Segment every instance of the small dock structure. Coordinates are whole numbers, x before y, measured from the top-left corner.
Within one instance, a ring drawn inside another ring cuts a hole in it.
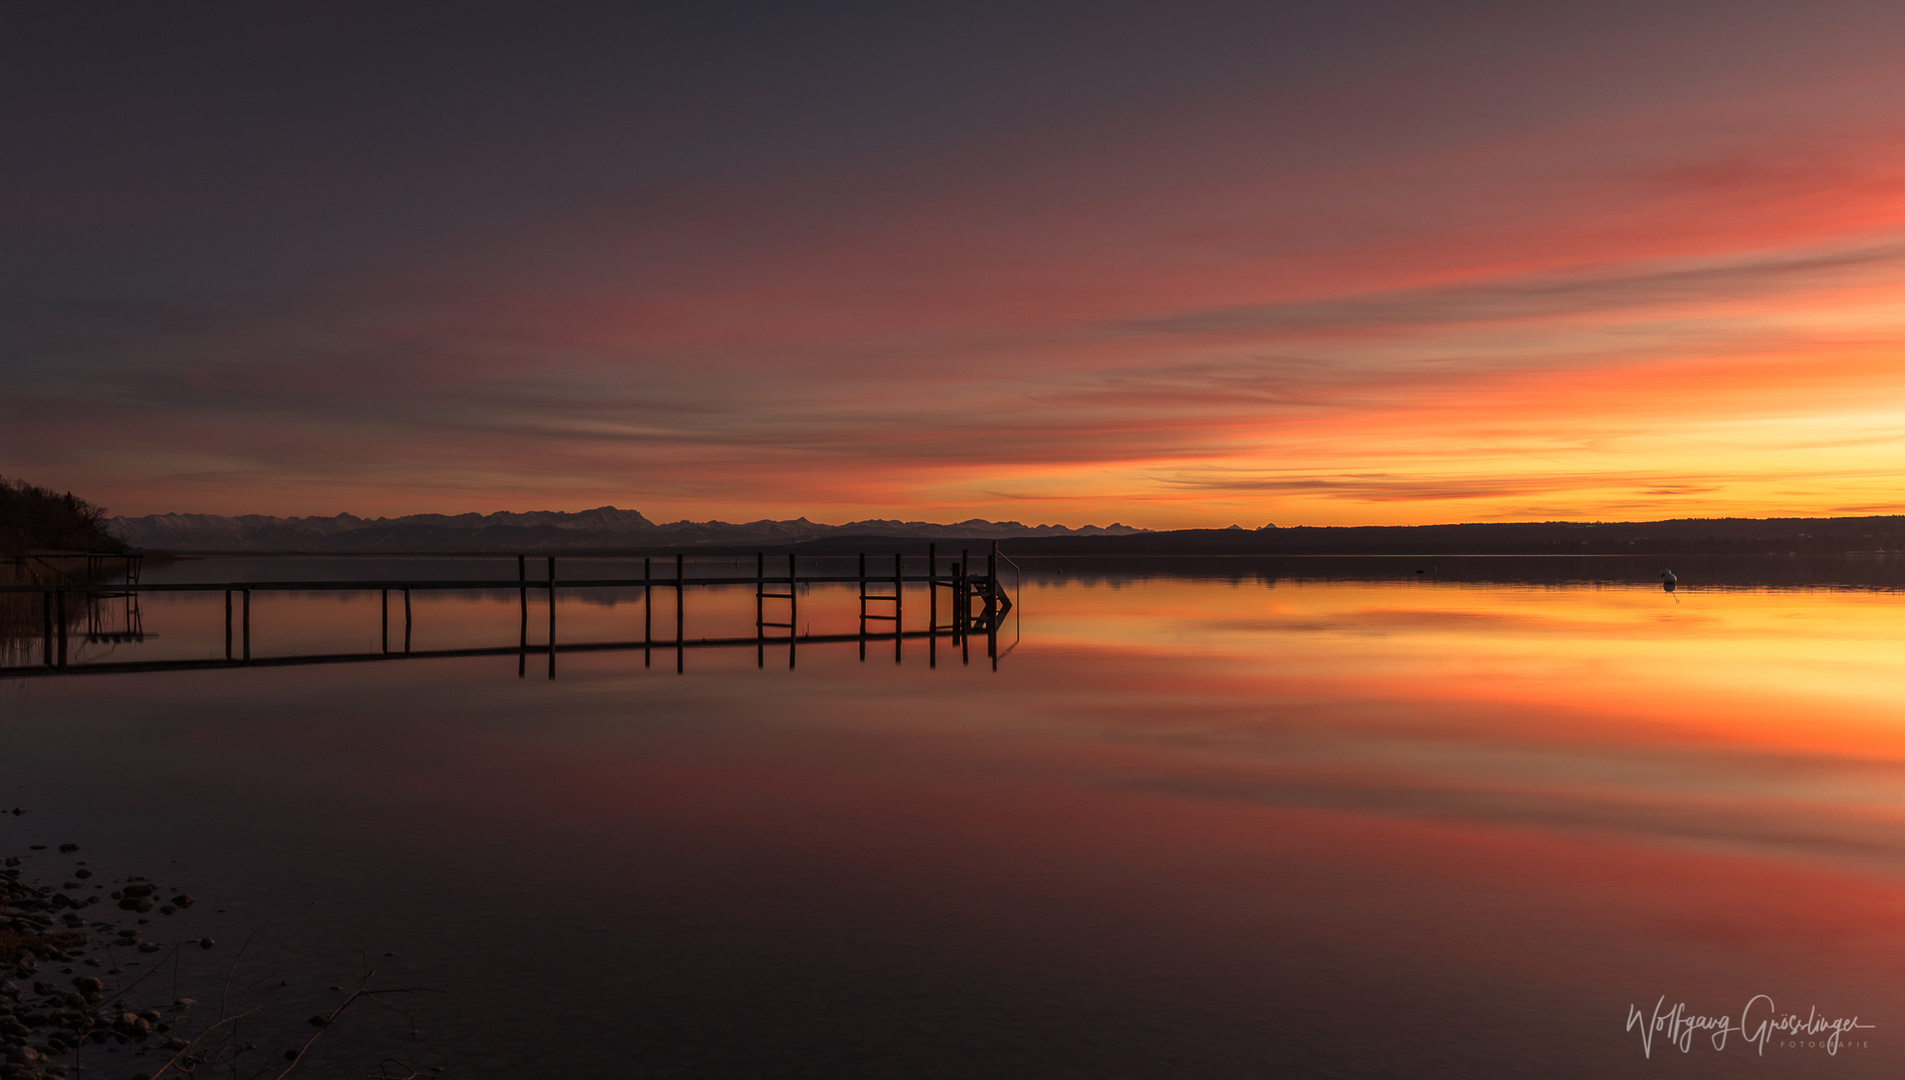
[[[528,556],[517,555],[515,579],[195,582],[142,582],[136,562],[128,561],[122,581],[51,580],[0,586],[0,593],[39,594],[41,612],[39,663],[0,667],[0,677],[347,663],[405,659],[517,655],[519,676],[526,675],[531,655],[546,655],[548,677],[555,678],[558,654],[641,650],[645,666],[652,666],[654,652],[674,651],[676,672],[684,672],[689,649],[754,647],[758,666],[765,666],[769,650],[785,648],[790,669],[803,646],[857,643],[863,662],[870,644],[892,641],[895,663],[902,661],[907,640],[925,642],[929,666],[937,667],[942,639],[968,664],[977,638],[995,671],[1000,657],[1000,632],[1015,604],[1001,579],[1001,564],[1013,565],[993,541],[982,566],[975,566],[969,548],[942,565],[936,544],[929,545],[922,569],[918,555],[893,554],[890,573],[861,553],[856,574],[804,572],[798,555],[786,554],[785,572],[763,552],[756,555],[754,575],[689,576],[686,555],[678,552],[659,575],[654,557],[643,558],[641,578],[561,578],[558,556],[545,556],[542,575],[532,580]],[[381,617],[378,652],[253,656],[252,593],[377,592]],[[115,642],[145,640],[138,597],[155,592],[222,592],[224,604],[223,658],[71,663],[68,639],[76,612],[86,613],[88,641]],[[519,603],[519,637],[515,645],[413,650],[413,592],[515,590]],[[640,639],[563,643],[558,640],[557,598],[560,591],[638,590],[643,605]],[[754,636],[689,639],[684,634],[688,590],[699,587],[754,587]],[[799,607],[803,589],[818,584],[857,585],[858,632],[814,635],[800,632]],[[904,604],[907,586],[926,584],[927,606],[922,629],[905,629]],[[672,592],[674,625],[667,637],[655,636],[656,592]],[[532,593],[547,609],[547,641],[530,643]],[[103,611],[114,603],[123,608],[116,623],[129,629],[106,631]],[[400,628],[393,626],[393,598],[399,606]]]

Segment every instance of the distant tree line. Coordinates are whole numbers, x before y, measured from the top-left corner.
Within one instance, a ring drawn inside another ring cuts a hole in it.
[[[0,477],[0,555],[16,555],[36,550],[91,551],[120,551],[127,546],[111,535],[102,526],[107,511],[68,492],[63,494],[22,481]]]

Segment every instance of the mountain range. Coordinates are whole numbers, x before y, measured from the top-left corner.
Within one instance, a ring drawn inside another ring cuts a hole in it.
[[[330,517],[231,516],[175,513],[106,519],[106,529],[133,546],[184,553],[279,552],[508,552],[589,549],[666,548],[755,544],[782,545],[846,536],[931,540],[1130,535],[1150,531],[1117,524],[1076,528],[972,519],[952,524],[873,519],[828,526],[804,519],[740,523],[683,521],[656,524],[637,511],[606,506],[574,513],[551,511],[414,515],[369,519],[345,513]]]
[[[1905,517],[1676,519],[1646,522],[1541,522],[1339,527],[1307,526],[1156,531],[1117,524],[1076,528],[974,519],[948,524],[875,518],[830,526],[800,518],[782,521],[654,523],[637,511],[604,507],[573,513],[554,511],[453,515],[423,514],[389,518],[176,514],[108,518],[105,528],[134,547],[182,553],[498,553],[575,551],[668,553],[691,548],[758,548],[841,555],[864,549],[866,540],[959,541],[1011,540],[1015,556],[1316,556],[1508,554],[1586,556],[1691,553],[1809,554],[1859,552],[1905,553]]]

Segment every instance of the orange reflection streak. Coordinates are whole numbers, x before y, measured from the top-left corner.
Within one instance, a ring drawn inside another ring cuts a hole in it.
[[[1626,743],[1639,738],[1709,747],[1727,744],[1905,762],[1905,734],[1894,691],[1905,671],[1905,625],[1894,595],[1816,591],[1686,591],[1667,597],[1656,587],[1532,588],[1282,583],[1267,589],[1255,583],[1219,592],[1197,583],[1157,579],[1123,586],[1113,604],[1100,603],[1087,589],[1042,589],[1032,594],[1041,646],[1088,641],[1146,652],[1163,636],[1172,652],[1187,650],[1197,678],[1215,677],[1237,699],[1317,693],[1356,700],[1469,704],[1544,718],[1518,738],[1577,737],[1605,730],[1611,742]],[[1452,709],[1438,709],[1438,723],[1447,723]]]
[[[1128,946],[1297,964],[1290,942],[1337,957],[1376,953],[1389,984],[1508,976],[1621,996],[1663,983],[1680,993],[1744,994],[1814,990],[1878,1011],[1897,1001],[1890,982],[1904,972],[1905,861],[1883,864],[1827,846],[1783,848],[1609,822],[1568,822],[1510,807],[1489,816],[1375,797],[1344,807],[1303,805],[1307,793],[1238,784],[1238,775],[1275,773],[1243,739],[1202,754],[1194,726],[1249,727],[1226,711],[1229,688],[1146,680],[1143,658],[1122,656],[1127,679],[1107,680],[1103,654],[1090,665],[1032,663],[1050,695],[1012,706],[1025,681],[976,710],[972,697],[893,682],[858,700],[796,683],[765,712],[743,693],[724,708],[696,695],[700,732],[672,727],[659,744],[630,724],[676,699],[597,666],[601,705],[586,745],[564,750],[537,739],[484,737],[470,752],[516,785],[481,785],[495,812],[547,819],[553,829],[575,815],[619,821],[633,833],[662,835],[724,865],[752,866],[797,892],[820,879],[904,905],[916,918],[1039,938],[1040,952],[1111,934]],[[1354,722],[1366,703],[1311,691],[1308,738],[1369,739],[1379,734]],[[1431,742],[1514,742],[1514,724],[1505,712],[1490,730],[1424,732],[1415,771],[1436,768]],[[1338,792],[1397,786],[1407,771],[1349,763],[1324,781]],[[1680,812],[1669,790],[1652,790],[1640,813],[1670,820]],[[1125,717],[1107,717],[1106,700],[1127,702]],[[1452,786],[1486,787],[1483,777],[1451,777]],[[1050,711],[1058,699],[1078,702],[1070,714]],[[1067,911],[1062,929],[1046,922],[1054,909]],[[1132,704],[1134,686],[1153,693]]]
[[[1870,592],[1496,586],[1425,582],[1136,580],[1090,587],[1042,579],[1022,594],[1023,641],[1000,668],[923,667],[923,650],[862,664],[851,647],[804,650],[799,668],[755,670],[751,653],[694,655],[684,679],[623,654],[568,657],[560,681],[514,680],[507,661],[342,669],[380,707],[279,731],[241,724],[220,736],[275,753],[293,736],[301,754],[352,761],[358,781],[451,808],[464,829],[495,819],[589,837],[594,854],[695,903],[712,896],[753,911],[762,898],[904,912],[908,934],[980,937],[1008,953],[1091,972],[1144,958],[1145,971],[1193,970],[1195,984],[1248,1003],[1270,983],[1297,979],[1366,1010],[1376,998],[1432,1012],[1451,986],[1530,985],[1617,1020],[1628,1002],[1667,993],[1731,1012],[1756,992],[1866,1015],[1896,1016],[1905,957],[1905,745],[1895,697],[1905,660],[1897,596]],[[446,640],[513,632],[513,602],[490,598],[438,603],[421,622]],[[694,598],[705,618],[691,633],[735,634],[752,614],[745,590]],[[575,604],[558,612],[577,633],[616,634],[636,607]],[[362,598],[311,607],[326,634],[361,634],[376,607]],[[249,678],[198,684],[193,698],[220,716],[257,685]],[[839,590],[816,600],[816,629],[852,608]]]
[[[1353,810],[1387,817],[1597,834],[1789,858],[1796,852],[1904,873],[1905,735],[1894,697],[1905,667],[1905,630],[1891,594],[1638,588],[1552,589],[1430,584],[1247,582],[1230,587],[1172,579],[1127,582],[1116,588],[1053,585],[1046,578],[1023,595],[1024,643],[971,718],[940,719],[927,687],[905,682],[885,689],[910,698],[900,713],[862,713],[851,692],[818,723],[851,732],[909,715],[909,732],[969,749],[1010,730],[1015,770],[1033,766],[1069,783],[1104,784],[1270,807]],[[377,651],[376,596],[275,597],[254,602],[254,648],[259,656],[299,651]],[[416,648],[513,644],[518,624],[515,597],[445,596],[416,602]],[[642,607],[633,596],[565,599],[558,613],[560,641],[640,640]],[[217,604],[149,611],[148,626],[170,626],[150,655],[217,654]],[[689,600],[688,637],[749,635],[752,597],[739,590],[696,590]],[[817,634],[852,631],[851,588],[815,589],[803,603],[803,621]],[[815,650],[802,664],[886,680],[888,660],[862,669],[839,648]],[[639,669],[639,654],[564,660],[564,674]],[[693,669],[752,669],[752,653],[694,655]],[[673,632],[672,596],[658,603],[654,637],[663,647]],[[531,603],[531,647],[545,641],[546,607]],[[924,662],[924,644],[913,643],[909,664]],[[948,639],[940,663],[957,665]],[[918,623],[925,597],[908,604]]]

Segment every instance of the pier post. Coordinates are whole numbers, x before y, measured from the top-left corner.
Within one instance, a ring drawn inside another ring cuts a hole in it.
[[[52,668],[55,664],[53,627],[54,621],[52,591],[42,591],[43,604],[43,665]],[[229,652],[229,629],[228,631],[228,654]]]
[[[518,559],[519,583],[519,678],[526,678],[527,626],[526,556],[519,552]]]
[[[56,627],[58,658],[58,667],[65,668],[68,664],[68,647],[66,591],[63,587],[58,593],[56,599]]]
[[[388,588],[380,589],[381,621],[381,642],[380,649],[381,653],[387,655],[389,651],[389,633]]]
[[[675,636],[677,659],[677,674],[683,674],[685,665],[684,616],[685,595],[682,582],[684,578],[684,555],[678,552],[676,559],[676,583],[675,587],[676,603]]]
[[[251,622],[250,615],[250,588],[242,589],[242,658],[245,663],[249,663],[251,656],[250,631]]]
[[[644,557],[643,564],[644,617],[644,668],[650,667],[652,656],[652,586],[651,559]]]
[[[556,678],[556,557],[548,556],[547,564],[548,617],[549,621],[548,634],[548,679]]]
[[[894,597],[893,620],[896,665],[902,662],[903,637],[902,605],[904,584],[903,577],[903,554],[895,553]]]
[[[764,608],[765,575],[764,568],[764,553],[757,552],[757,584],[756,607],[757,647],[757,668],[764,668],[764,649],[765,641]]]
[[[411,651],[412,623],[411,591],[407,586],[403,588],[404,622],[403,653],[408,656]]]
[[[798,599],[798,582],[795,553],[790,552],[788,556],[789,590],[789,669],[793,670],[795,666],[798,619],[797,615]]]
[[[970,616],[971,586],[969,570],[970,558],[969,549],[962,549],[959,575],[958,600],[956,618],[959,628],[958,636],[962,651],[962,664],[969,664],[970,656]]]
[[[929,600],[929,668],[936,668],[936,650],[939,625],[937,621],[937,567],[936,544],[929,542],[929,566],[928,570]]]
[[[866,558],[864,553],[859,553],[859,657],[862,662],[866,657],[867,612],[867,595]]]

